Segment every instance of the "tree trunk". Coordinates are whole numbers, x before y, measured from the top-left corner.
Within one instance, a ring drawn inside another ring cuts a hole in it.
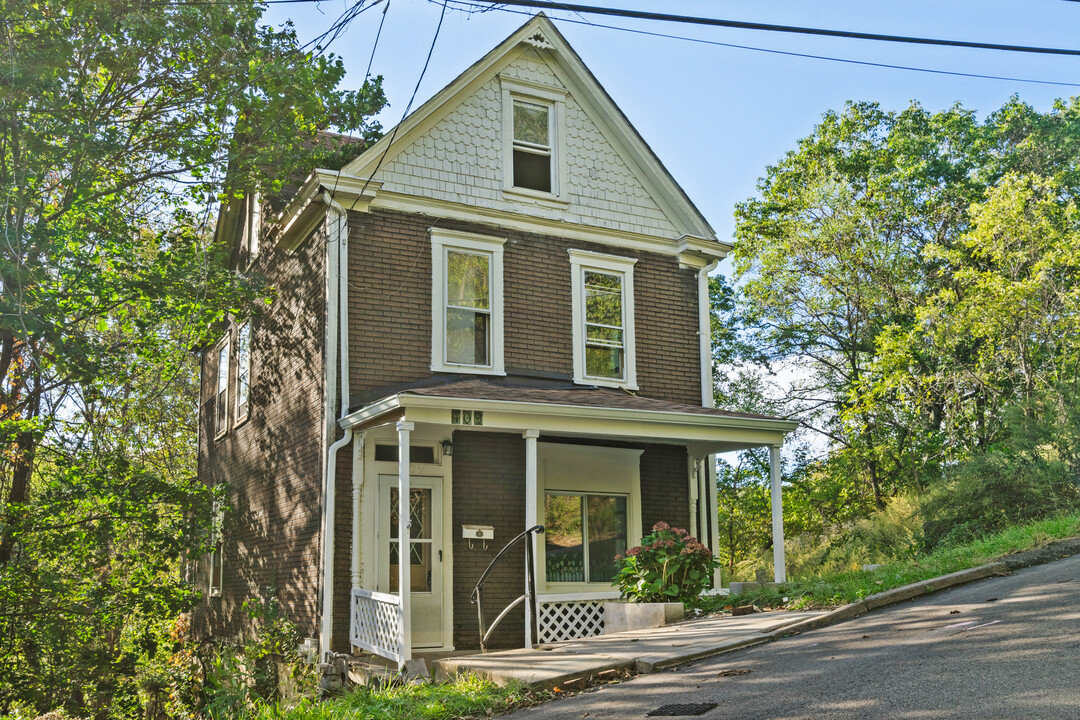
[[[14,521],[17,514],[16,506],[24,504],[28,501],[29,482],[33,468],[37,442],[36,433],[32,430],[23,430],[16,435],[11,487],[3,506],[5,513],[3,532],[0,538],[0,566],[8,565],[14,549]],[[36,420],[39,414],[41,395],[40,384],[36,384],[27,400],[27,406],[24,416],[26,420]]]

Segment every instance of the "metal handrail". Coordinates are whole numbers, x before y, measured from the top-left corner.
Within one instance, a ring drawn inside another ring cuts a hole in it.
[[[537,525],[522,532],[506,544],[496,555],[489,564],[474,587],[471,596],[471,602],[477,605],[481,652],[487,653],[487,641],[491,633],[513,608],[528,598],[536,599],[535,582],[532,542],[526,542],[525,547],[527,584],[525,593],[514,600],[500,612],[490,628],[485,628],[481,598],[482,587],[496,563],[519,541],[532,535],[544,532],[544,525]],[[535,601],[531,605],[532,618],[526,616],[526,622],[532,624],[534,638],[537,634],[537,611]]]

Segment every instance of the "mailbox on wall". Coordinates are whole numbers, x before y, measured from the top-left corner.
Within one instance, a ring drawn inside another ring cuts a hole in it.
[[[494,530],[493,526],[489,526],[462,524],[462,538],[469,540],[469,548],[473,549],[473,541],[481,541],[483,544],[483,549],[487,549],[487,543],[494,539]]]

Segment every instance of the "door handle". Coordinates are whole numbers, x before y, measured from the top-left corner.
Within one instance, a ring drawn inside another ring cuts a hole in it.
[[[440,549],[438,552],[438,557],[440,562],[442,562],[443,556],[443,551]]]

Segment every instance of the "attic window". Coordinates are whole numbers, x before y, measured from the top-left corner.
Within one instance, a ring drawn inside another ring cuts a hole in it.
[[[520,201],[523,197],[565,204],[567,193],[564,145],[565,105],[568,95],[564,89],[500,75],[502,91],[504,192],[511,201]]]
[[[552,192],[552,106],[516,99],[513,104],[513,186],[548,193]]]

